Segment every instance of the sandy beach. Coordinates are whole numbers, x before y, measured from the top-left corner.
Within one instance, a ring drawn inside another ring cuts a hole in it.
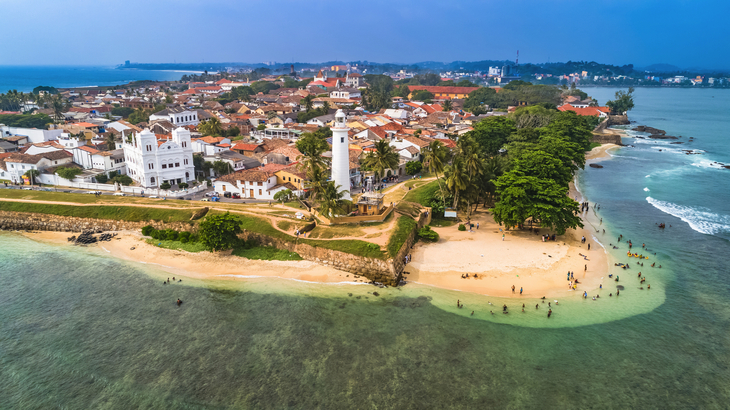
[[[153,265],[173,276],[200,279],[233,280],[242,280],[252,277],[274,277],[312,282],[369,282],[364,278],[356,279],[353,274],[307,261],[270,261],[252,260],[230,255],[230,251],[218,253],[205,252],[191,253],[183,251],[164,249],[147,243],[139,232],[123,231],[118,232],[118,236],[110,241],[97,243],[89,246],[90,251],[104,252],[114,257],[130,261]],[[58,244],[68,244],[67,238],[73,234],[65,232],[22,232],[26,237],[36,240]]]
[[[457,226],[433,228],[441,237],[437,244],[418,243],[413,249],[411,262],[406,267],[408,281],[437,287],[502,297],[519,297],[521,287],[523,297],[560,296],[597,289],[609,271],[606,251],[593,239],[593,235],[600,226],[600,218],[594,217],[592,211],[584,212],[582,216],[585,227],[577,230],[569,230],[555,241],[542,242],[542,235],[555,233],[544,228],[531,232],[526,229],[521,231],[505,230],[496,223],[488,211],[480,209],[473,216],[472,222],[480,226],[472,231],[458,231]],[[586,155],[587,162],[597,162],[611,156],[606,152],[619,146],[614,144],[606,144],[595,148]],[[570,291],[567,274],[570,270],[579,281],[576,291]],[[571,183],[570,195],[580,201],[582,197]],[[469,279],[463,279],[462,274],[470,274]],[[586,244],[581,243],[582,236],[586,236]]]

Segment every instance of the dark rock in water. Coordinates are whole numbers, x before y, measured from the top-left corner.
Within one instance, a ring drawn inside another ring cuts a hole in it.
[[[373,292],[373,295],[377,297],[378,295],[379,297],[379,293],[377,292]]]
[[[624,290],[624,286],[622,285],[618,285],[615,287],[619,290]]]
[[[602,165],[591,163],[593,164],[589,164],[590,167],[595,168],[603,168],[603,166]]]
[[[678,141],[674,141],[676,142],[672,142],[669,144],[684,144],[684,142]]]
[[[669,136],[662,134],[651,134],[653,135],[649,135],[648,138],[655,139],[678,139],[678,137],[674,136]]]
[[[656,134],[663,135],[667,133],[663,130],[651,127],[643,126],[638,126],[632,129],[633,131],[644,132],[651,134]]]
[[[722,167],[726,169],[730,169],[730,165],[723,165]]]

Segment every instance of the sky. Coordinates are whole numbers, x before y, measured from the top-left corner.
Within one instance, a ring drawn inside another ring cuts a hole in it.
[[[730,25],[726,21],[730,8],[729,0],[580,0],[402,0],[398,1],[302,0],[0,0],[0,15],[5,16],[0,24],[0,65],[117,65],[127,60],[143,63],[194,62],[285,62],[363,61],[405,63],[425,61],[466,61],[514,59],[519,49],[521,63],[588,61],[619,65],[630,64],[640,67],[656,63],[667,63],[683,68],[730,69]]]

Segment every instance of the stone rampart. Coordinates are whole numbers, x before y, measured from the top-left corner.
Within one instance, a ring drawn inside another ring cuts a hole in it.
[[[0,211],[0,229],[5,230],[26,230],[72,232],[81,232],[87,230],[115,231],[130,230],[138,230],[147,225],[151,225],[157,229],[174,229],[180,231],[187,231],[194,232],[197,228],[195,225],[182,222],[167,223],[154,221],[138,222],[72,217],[61,216],[49,214],[27,213],[22,212]]]
[[[244,231],[239,237],[246,240],[252,240],[260,245],[273,247],[297,253],[304,259],[340,270],[363,276],[371,281],[378,282],[395,287],[400,280],[400,276],[393,268],[393,264],[391,260],[364,257],[312,245],[301,240],[289,241],[250,231]]]

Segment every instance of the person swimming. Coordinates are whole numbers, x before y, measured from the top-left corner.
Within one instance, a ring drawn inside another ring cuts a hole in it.
[[[177,303],[178,306],[181,305],[182,301],[178,298],[176,303]]]

